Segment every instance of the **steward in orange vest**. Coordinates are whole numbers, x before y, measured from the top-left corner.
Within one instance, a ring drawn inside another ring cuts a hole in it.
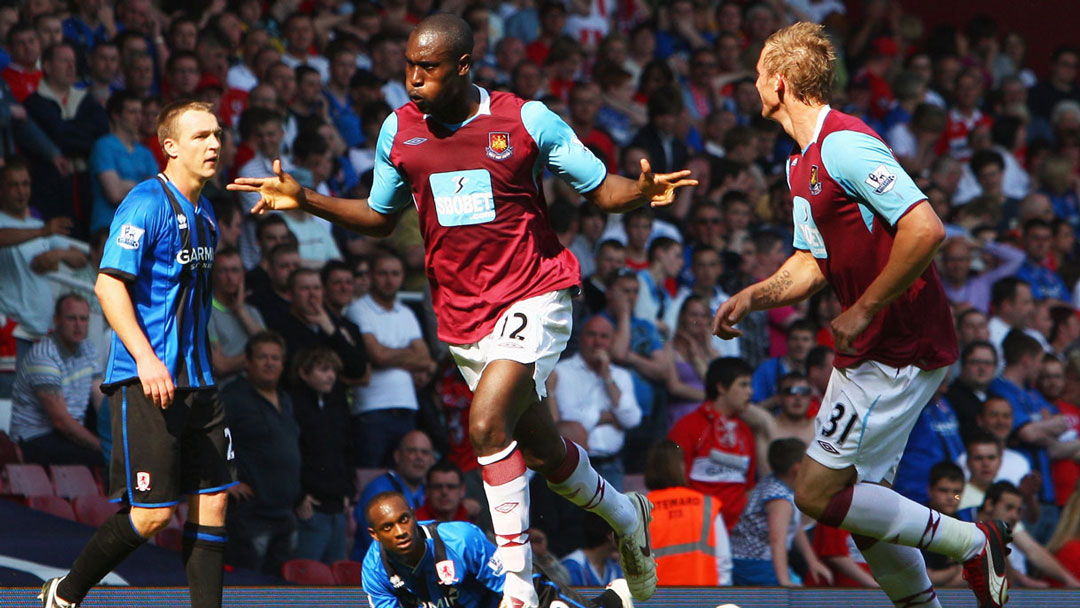
[[[664,439],[649,449],[644,482],[649,489],[648,498],[654,504],[653,517],[649,529],[653,552],[656,559],[658,584],[662,586],[714,586],[731,584],[731,556],[726,527],[721,514],[722,501],[714,496],[709,496],[686,486],[686,477],[681,448],[674,441]]]
[[[649,492],[648,497],[654,506],[653,519],[649,527],[653,551],[656,558],[658,584],[664,586],[715,586],[719,584],[715,539],[715,526],[722,502],[717,498],[708,496],[687,487],[672,487]]]

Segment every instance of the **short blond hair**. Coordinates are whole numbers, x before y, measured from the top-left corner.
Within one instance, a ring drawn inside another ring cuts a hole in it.
[[[159,145],[163,147],[166,139],[176,139],[177,124],[180,117],[187,111],[203,111],[214,115],[214,107],[210,103],[188,99],[184,99],[169,103],[159,112],[157,120],[157,133]]]
[[[762,64],[767,74],[777,74],[783,76],[788,86],[788,92],[797,100],[804,103],[829,103],[834,79],[834,65],[836,54],[833,45],[824,33],[824,26],[808,22],[799,22],[774,32],[765,42],[762,54]]]

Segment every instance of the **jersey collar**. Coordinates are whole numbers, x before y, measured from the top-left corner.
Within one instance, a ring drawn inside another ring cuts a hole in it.
[[[812,139],[802,151],[803,154],[810,146],[817,142],[818,139],[823,126],[824,121],[831,109],[830,105],[823,106],[818,115],[814,133]]]
[[[198,200],[194,202],[191,201],[173,185],[171,181],[165,173],[162,171],[158,173],[165,181],[168,187],[172,189],[174,194],[178,197],[178,200],[188,203],[190,205],[197,215],[200,211],[200,206]],[[199,198],[201,200],[201,192]]]
[[[464,121],[460,123],[454,124],[440,123],[448,128],[455,131],[465,126],[480,116],[491,115],[490,102],[490,96],[487,90],[475,84],[473,86],[478,90],[480,97],[479,105],[476,114],[468,118]],[[432,115],[426,113],[423,118],[426,120]]]

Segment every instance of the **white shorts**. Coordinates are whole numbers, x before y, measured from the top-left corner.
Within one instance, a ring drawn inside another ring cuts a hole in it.
[[[533,377],[538,398],[543,399],[547,394],[546,381],[566,346],[572,331],[572,287],[543,294],[513,303],[498,319],[492,333],[475,343],[462,345],[450,345],[449,349],[470,389],[475,391],[483,371],[492,360],[510,360],[525,364],[534,364]]]
[[[815,436],[806,453],[817,462],[831,469],[857,468],[858,481],[891,483],[907,443],[909,435],[925,405],[930,401],[944,379],[948,367],[927,371],[914,366],[896,368],[874,361],[866,361],[853,368],[833,370],[815,424]]]

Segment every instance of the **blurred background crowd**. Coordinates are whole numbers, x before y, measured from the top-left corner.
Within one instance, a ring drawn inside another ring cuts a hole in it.
[[[780,584],[873,585],[856,547],[842,530],[803,528],[793,508],[777,517],[806,444],[833,364],[829,321],[841,311],[828,289],[800,305],[749,315],[733,342],[711,337],[711,315],[730,294],[773,273],[792,251],[792,207],[784,170],[792,142],[761,113],[754,66],[765,38],[798,19],[824,23],[839,54],[832,108],[856,115],[881,134],[945,222],[949,236],[936,260],[956,316],[962,356],[913,431],[895,482],[902,493],[959,518],[1007,518],[1019,531],[1011,558],[1015,584],[1080,586],[1080,412],[1080,295],[1077,232],[1080,227],[1080,49],[1062,44],[1031,65],[1025,34],[988,15],[934,25],[896,0],[565,0],[215,0],[196,3],[142,0],[27,0],[0,3],[0,395],[11,406],[6,430],[27,462],[105,467],[112,444],[108,408],[97,389],[110,335],[91,287],[114,210],[130,189],[165,166],[154,122],[161,105],[185,97],[212,102],[225,129],[216,177],[204,189],[219,222],[211,338],[242,484],[230,492],[230,563],[275,573],[293,556],[329,561],[361,556],[368,542],[363,500],[387,488],[403,491],[426,518],[486,521],[482,487],[467,433],[470,393],[435,333],[416,212],[409,208],[392,237],[369,239],[298,212],[252,217],[253,198],[224,190],[235,176],[269,176],[275,158],[305,186],[326,194],[362,199],[371,187],[377,134],[386,116],[409,101],[403,82],[409,28],[435,9],[460,14],[474,30],[473,79],[477,85],[540,100],[562,116],[612,172],[636,177],[643,157],[660,173],[689,167],[701,184],[681,190],[672,206],[607,217],[550,174],[543,177],[552,226],[582,266],[574,339],[550,380],[548,404],[563,433],[586,447],[595,466],[617,487],[648,487],[664,517],[692,502],[703,550],[668,564],[710,563],[690,584],[752,583],[753,564],[770,563]],[[610,533],[533,481],[533,539],[540,561],[576,584],[602,584],[618,576]],[[935,584],[962,585],[959,565],[927,558]]]

